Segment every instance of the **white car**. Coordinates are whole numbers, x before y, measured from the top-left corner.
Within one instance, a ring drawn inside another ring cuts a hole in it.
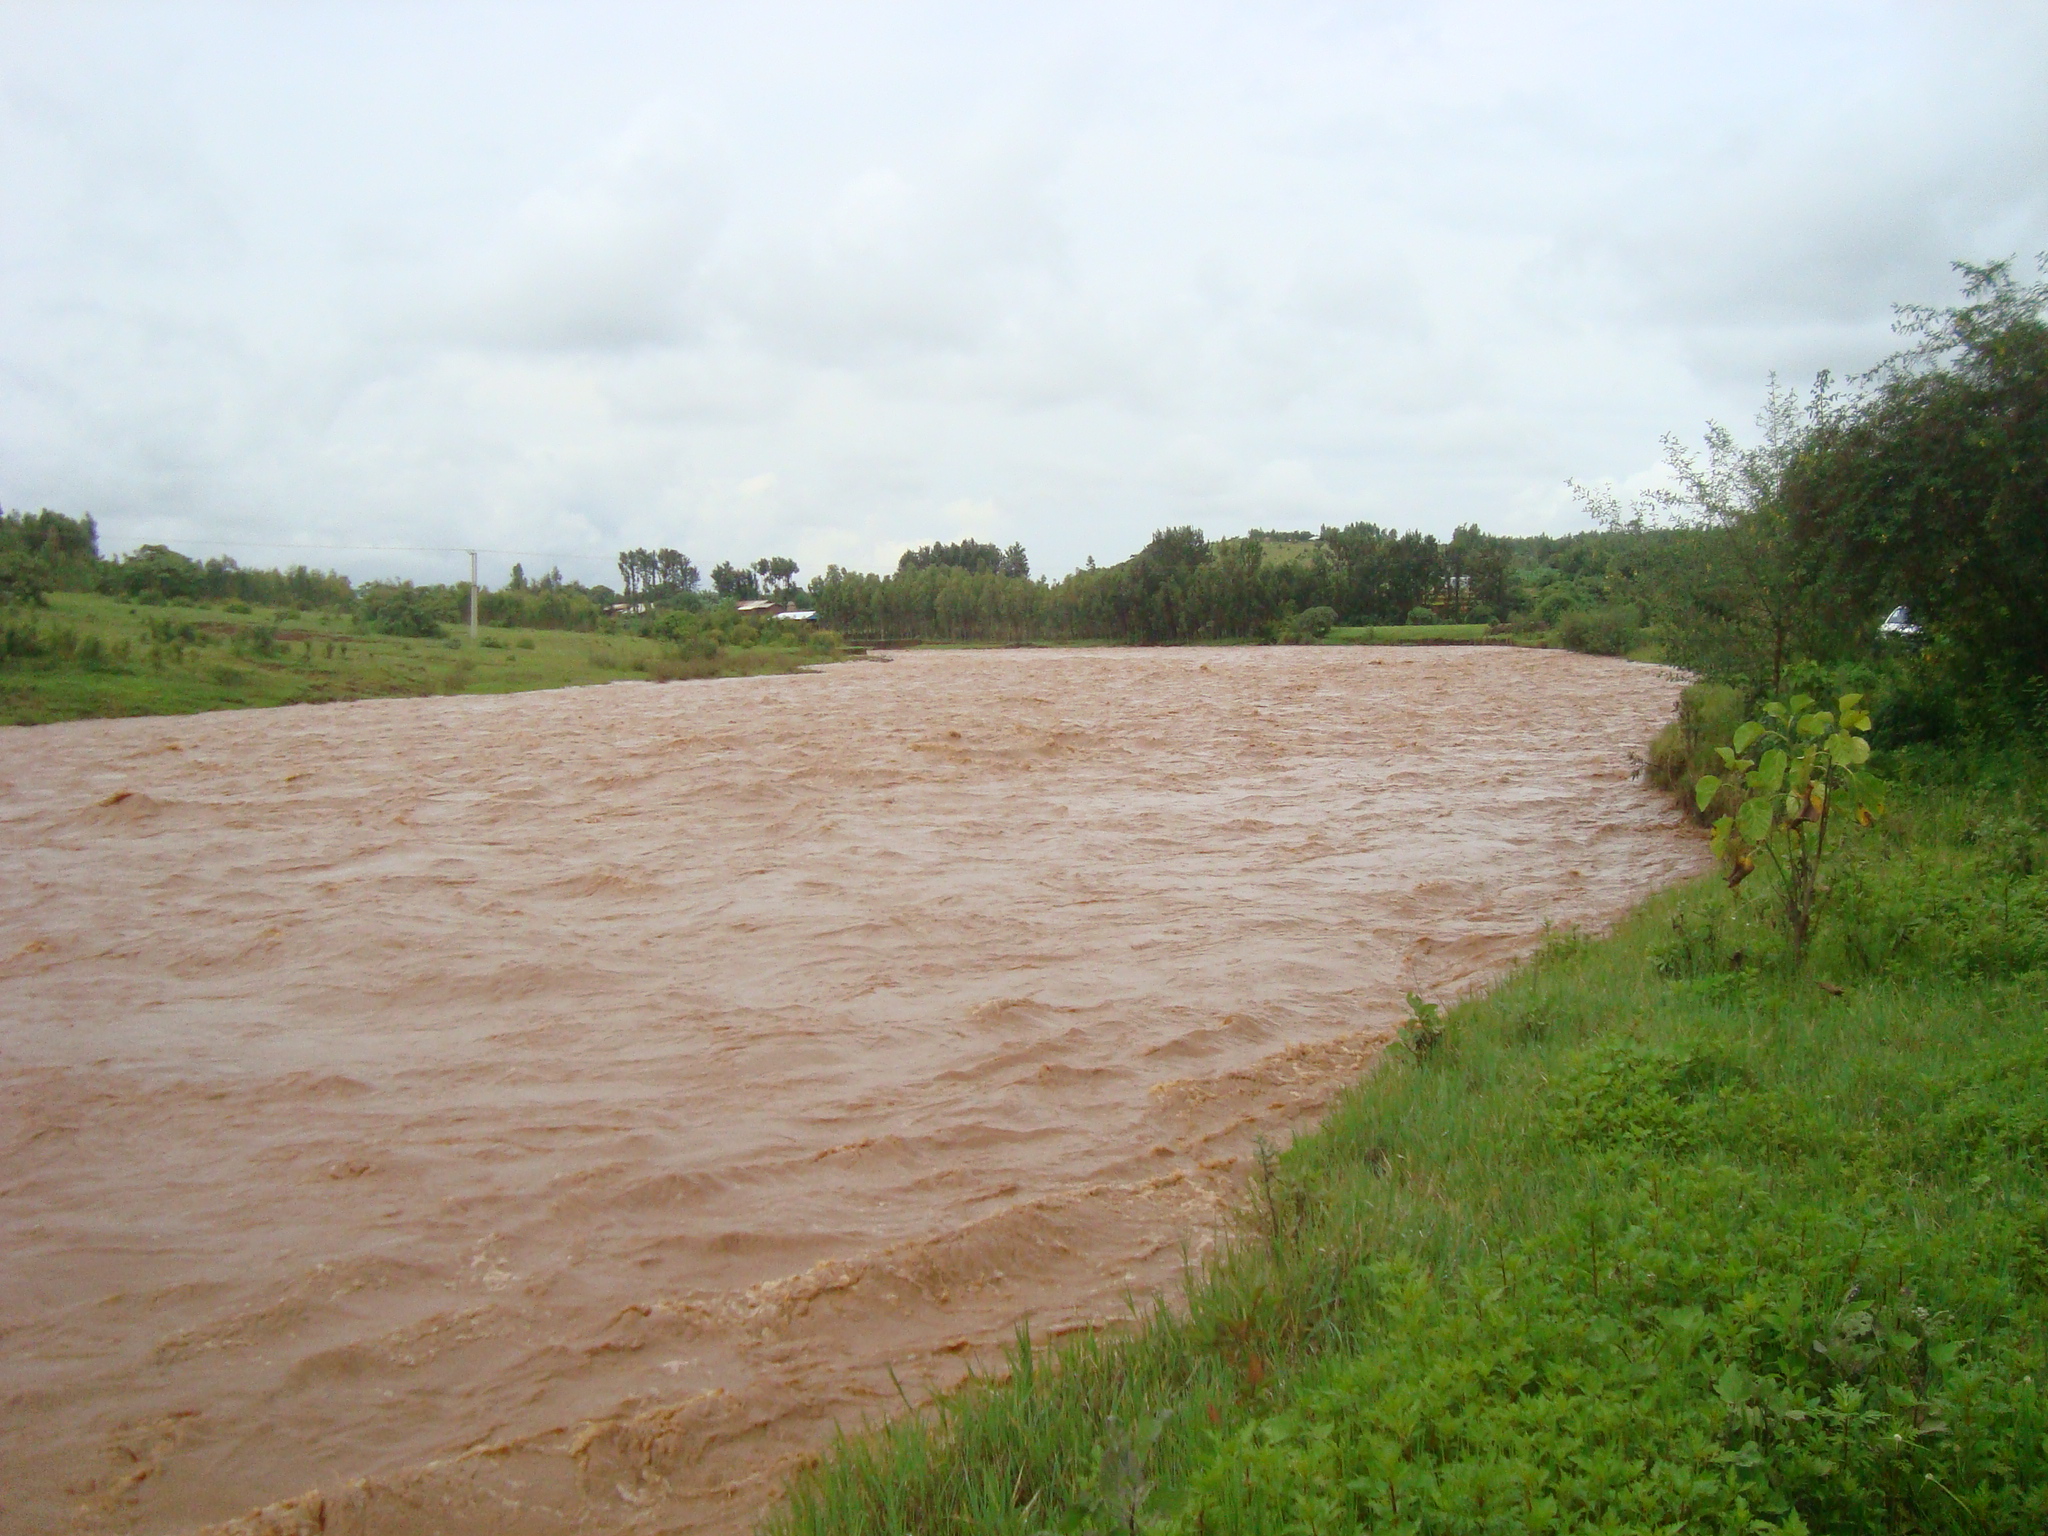
[[[1893,609],[1880,626],[1879,633],[1883,635],[1904,636],[1917,636],[1922,633],[1921,628],[1912,621],[1907,607],[1902,605]]]

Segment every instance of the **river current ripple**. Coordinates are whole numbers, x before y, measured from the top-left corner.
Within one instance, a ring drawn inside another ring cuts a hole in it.
[[[794,1461],[895,1401],[891,1367],[913,1394],[954,1380],[1028,1316],[1037,1338],[1113,1323],[1222,1229],[1252,1140],[1306,1126],[1399,1021],[1404,992],[1455,995],[1533,948],[1547,924],[1601,925],[1705,859],[1630,760],[1671,712],[1680,679],[1660,669],[1547,651],[1331,648],[906,652],[795,676],[81,723],[0,732],[0,1531],[528,1532],[744,1529]]]

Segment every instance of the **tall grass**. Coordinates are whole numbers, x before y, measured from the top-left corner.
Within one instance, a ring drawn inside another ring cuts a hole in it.
[[[1007,1376],[980,1382],[870,1437],[845,1441],[798,1479],[770,1528],[785,1533],[1100,1530],[1299,1532],[1379,1530],[2039,1531],[2048,1512],[2048,1222],[2048,882],[2037,870],[2048,775],[2030,758],[1902,760],[1893,816],[1850,842],[1817,944],[1797,970],[1760,912],[1710,882],[1653,901],[1606,939],[1560,938],[1490,994],[1450,1009],[1444,1038],[1425,1054],[1394,1048],[1313,1134],[1260,1167],[1238,1245],[1129,1336],[1037,1355],[1021,1340]]]

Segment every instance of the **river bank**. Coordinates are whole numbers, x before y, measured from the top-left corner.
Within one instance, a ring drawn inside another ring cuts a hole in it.
[[[1006,1370],[877,1436],[836,1447],[769,1528],[779,1533],[1096,1530],[1259,1533],[1479,1530],[2030,1531],[2048,1514],[2048,1395],[2041,1390],[2048,1305],[2048,1134],[2048,882],[2039,875],[2048,772],[2029,754],[1971,747],[1896,756],[1889,813],[1838,850],[1832,903],[1802,966],[1762,905],[1707,879],[1653,899],[1607,938],[1554,940],[1498,987],[1410,1030],[1311,1134],[1256,1168],[1234,1244],[1193,1276],[1184,1306],[1153,1314],[1136,1338],[1013,1352]]]

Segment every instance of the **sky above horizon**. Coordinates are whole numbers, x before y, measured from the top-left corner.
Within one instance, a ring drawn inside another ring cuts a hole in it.
[[[467,558],[419,548],[480,546],[492,585],[514,559],[614,585],[620,547],[678,546],[701,566],[773,553],[873,570],[934,538],[1025,543],[1040,574],[1124,558],[1160,526],[1304,528],[1361,520],[1428,531],[1567,532],[1587,526],[1564,482],[1650,483],[1666,431],[1695,439],[1709,417],[1747,429],[1773,371],[1790,384],[1866,368],[1893,349],[1892,305],[1953,300],[1952,261],[2017,257],[2025,274],[2048,243],[2048,9],[1997,5],[1339,6],[40,5],[0,9],[0,506],[94,514],[107,552],[159,541],[193,554],[441,580],[467,574]]]

